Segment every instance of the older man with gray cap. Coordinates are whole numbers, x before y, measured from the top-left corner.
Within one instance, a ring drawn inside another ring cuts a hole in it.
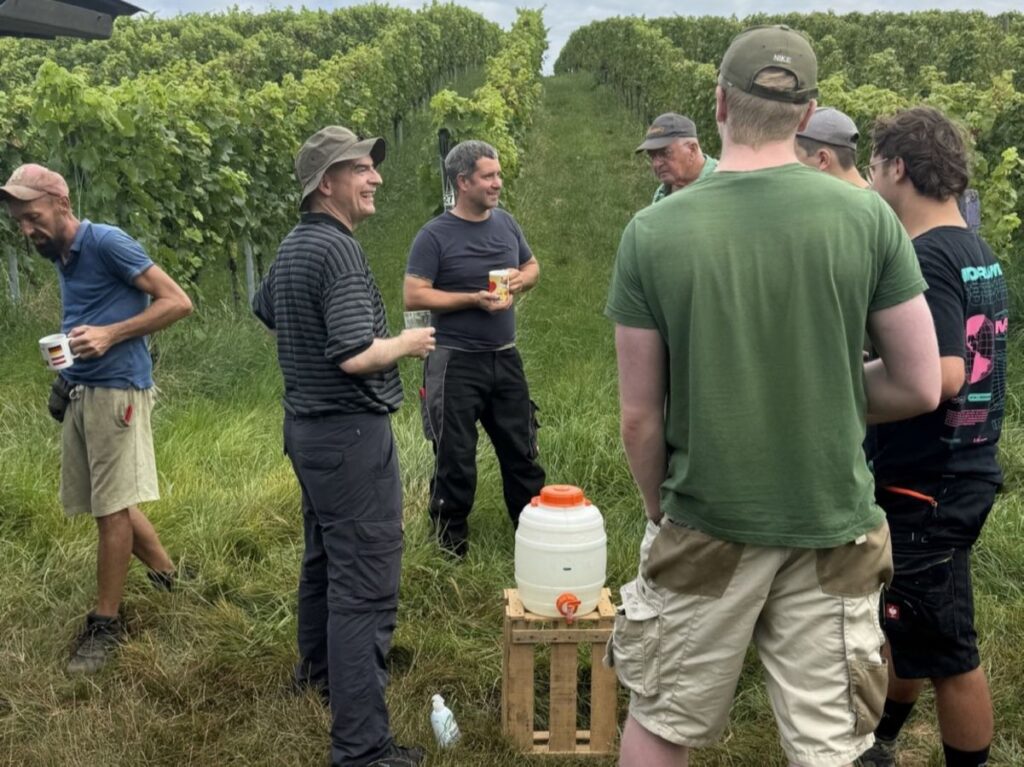
[[[382,181],[377,168],[385,159],[385,142],[379,138],[361,139],[345,127],[328,126],[310,137],[299,150],[294,167],[301,188],[300,221],[281,243],[275,260],[253,299],[254,314],[276,334],[278,357],[284,380],[284,444],[301,488],[305,550],[299,580],[297,687],[312,689],[331,702],[331,764],[337,767],[404,767],[421,763],[423,751],[394,744],[385,699],[386,671],[384,663],[395,627],[403,540],[401,481],[389,416],[402,404],[402,389],[396,362],[405,356],[424,358],[434,347],[434,328],[411,329],[391,338],[380,292],[353,230],[375,211],[375,194]]]
[[[796,133],[796,156],[803,164],[827,173],[862,188],[868,188],[869,184],[861,175],[856,167],[856,157],[859,132],[853,120],[837,109],[830,107],[816,109],[805,129]]]
[[[936,335],[922,293],[925,286],[909,239],[885,201],[802,166],[794,154],[794,135],[805,128],[815,108],[817,64],[807,39],[785,26],[748,29],[733,40],[722,61],[715,109],[724,150],[715,174],[638,213],[622,235],[605,314],[615,321],[623,444],[648,517],[637,578],[619,588],[624,607],[616,619],[609,652],[620,680],[631,692],[629,716],[622,735],[622,767],[679,767],[687,764],[689,748],[710,745],[722,734],[751,640],[756,645],[786,756],[792,766],[835,767],[851,763],[871,741],[887,685],[878,620],[879,589],[891,571],[888,528],[873,498],[873,482],[861,447],[865,419],[894,419],[935,409],[940,392]],[[865,326],[885,360],[864,366],[861,348]]]
[[[648,130],[644,142],[636,148],[635,153],[647,152],[653,173],[661,182],[654,193],[652,204],[712,173],[717,163],[714,158],[704,155],[700,148],[695,124],[687,117],[674,113],[665,113],[657,117]]]

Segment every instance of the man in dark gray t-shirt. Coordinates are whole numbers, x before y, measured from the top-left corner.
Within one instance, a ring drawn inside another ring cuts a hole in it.
[[[425,431],[434,444],[436,463],[428,509],[441,547],[461,558],[468,552],[468,517],[475,500],[477,425],[479,420],[492,440],[501,469],[505,503],[514,527],[523,508],[543,487],[545,475],[537,460],[536,418],[515,340],[514,296],[536,285],[540,268],[513,217],[497,207],[502,185],[497,150],[482,141],[466,141],[453,148],[445,160],[445,170],[456,190],[456,206],[425,224],[413,242],[406,271],[404,294],[406,309],[430,309],[437,332],[437,349],[425,362],[423,405]],[[488,290],[490,271],[507,269],[509,297]]]

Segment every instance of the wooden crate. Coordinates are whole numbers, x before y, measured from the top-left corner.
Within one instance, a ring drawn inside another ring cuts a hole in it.
[[[548,618],[528,612],[520,600],[517,589],[505,589],[502,707],[503,733],[512,740],[520,750],[537,754],[607,755],[613,751],[617,726],[616,704],[617,682],[614,670],[605,667],[602,660],[607,642],[611,635],[615,613],[609,589],[604,588],[595,611],[575,618],[571,625],[563,618]],[[534,731],[534,651],[540,645],[551,645],[550,671],[549,731]],[[589,730],[577,730],[577,653],[579,645],[589,645],[591,654],[591,705]]]

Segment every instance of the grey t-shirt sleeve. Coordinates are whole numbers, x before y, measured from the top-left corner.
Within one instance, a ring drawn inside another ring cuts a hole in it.
[[[406,270],[406,274],[428,280],[433,284],[436,280],[440,269],[441,247],[435,236],[429,232],[426,228],[422,228],[415,237],[411,247]]]
[[[506,217],[513,231],[519,249],[517,264],[521,266],[529,261],[534,257],[531,249],[526,241],[521,228],[511,215]]]

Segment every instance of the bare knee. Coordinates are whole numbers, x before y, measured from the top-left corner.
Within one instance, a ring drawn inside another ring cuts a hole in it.
[[[113,533],[126,527],[130,528],[131,524],[129,509],[127,508],[106,515],[95,518],[100,534]]]

